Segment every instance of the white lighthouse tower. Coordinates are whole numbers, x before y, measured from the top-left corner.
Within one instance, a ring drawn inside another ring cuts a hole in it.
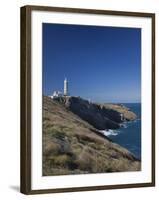
[[[68,82],[66,77],[64,80],[64,96],[68,96],[69,92],[68,94]]]

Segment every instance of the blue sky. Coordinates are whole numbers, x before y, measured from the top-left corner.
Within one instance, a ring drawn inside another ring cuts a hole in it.
[[[71,96],[80,96],[83,98],[90,99],[96,102],[121,102],[125,103],[136,102],[141,102],[141,30],[137,28],[102,27],[96,26],[70,25],[56,24],[43,24],[43,94],[48,95],[52,94],[54,90],[58,90],[63,91],[63,81],[66,76],[69,82],[69,91]]]

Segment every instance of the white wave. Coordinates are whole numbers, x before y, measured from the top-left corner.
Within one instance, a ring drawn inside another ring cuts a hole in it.
[[[128,123],[127,122],[125,123],[120,124],[120,127],[123,128],[127,128],[128,127]]]
[[[135,123],[139,121],[141,121],[141,119],[139,118],[135,120],[132,122],[136,122]]]
[[[106,130],[100,130],[100,131],[103,135],[108,136],[113,135],[114,136],[118,135],[118,132],[114,130],[108,129]]]

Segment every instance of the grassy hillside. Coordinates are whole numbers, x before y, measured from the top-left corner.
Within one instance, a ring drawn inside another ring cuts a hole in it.
[[[129,151],[122,147],[112,142],[106,137],[101,135],[93,126],[89,124],[73,113],[67,108],[62,104],[48,97],[43,97],[43,175],[51,175],[72,174],[95,173],[110,172],[133,171],[140,170],[140,163]]]

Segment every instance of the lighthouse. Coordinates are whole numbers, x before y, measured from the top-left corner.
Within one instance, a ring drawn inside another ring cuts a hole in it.
[[[68,96],[68,82],[66,77],[64,80],[64,96]]]

